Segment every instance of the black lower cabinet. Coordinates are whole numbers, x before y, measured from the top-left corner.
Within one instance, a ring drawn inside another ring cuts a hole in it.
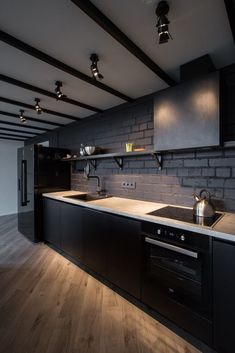
[[[84,250],[84,254],[83,261],[85,265],[100,275],[106,276],[107,270],[107,226],[108,228],[107,216],[105,213],[91,210],[83,207],[82,214],[83,240]]]
[[[84,264],[100,275],[101,275],[117,286],[134,296],[140,298],[140,285],[141,245],[140,222],[123,217],[118,216],[107,213],[91,210],[83,208],[83,226],[84,248]]]
[[[82,216],[82,208],[78,206],[54,200],[48,198],[44,198],[43,202],[44,224],[43,226],[44,230],[44,240],[59,249],[64,251],[68,255],[79,261],[83,261],[83,249],[82,228],[82,224],[81,220]]]
[[[213,289],[214,295],[214,347],[218,353],[231,353],[235,351],[235,278],[235,245],[232,243],[215,240],[213,242],[213,249],[214,291]]]
[[[43,226],[44,240],[52,244],[56,247],[60,249],[61,247],[61,234],[60,213],[60,202],[52,199],[44,198],[43,201],[43,220],[44,224]]]
[[[83,261],[83,241],[82,218],[82,208],[76,205],[65,203],[60,203],[60,207],[61,227],[60,232],[61,230],[61,249],[67,254],[72,257],[81,262]]]
[[[141,231],[140,222],[134,220],[113,215],[107,215],[107,219],[109,228],[109,234],[107,242],[108,246],[108,261],[107,276],[108,280],[137,298],[140,298],[140,285],[141,277],[140,279],[141,269]]]

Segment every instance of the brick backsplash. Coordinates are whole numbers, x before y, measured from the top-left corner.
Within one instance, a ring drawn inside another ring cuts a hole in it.
[[[219,210],[235,211],[235,148],[219,148],[215,149],[163,153],[163,168],[159,171],[156,167],[156,161],[150,156],[129,157],[124,159],[124,168],[120,170],[114,160],[110,159],[97,160],[97,171],[92,170],[91,174],[101,176],[103,186],[107,192],[117,196],[168,203],[185,206],[193,206],[193,193],[199,193],[201,189],[205,188],[213,194],[213,202]],[[142,146],[149,150],[153,149],[153,111],[152,96],[133,103],[129,103],[70,125],[57,130],[55,138],[55,132],[48,135],[51,142],[57,141],[55,146],[69,148],[75,153],[79,151],[80,144],[95,145],[103,148],[105,152],[116,152],[125,151],[125,142],[132,142],[137,146]],[[72,168],[72,189],[86,191],[96,191],[96,180],[86,180],[83,175],[84,162],[76,162]],[[136,181],[136,189],[132,190],[122,189],[121,181]]]

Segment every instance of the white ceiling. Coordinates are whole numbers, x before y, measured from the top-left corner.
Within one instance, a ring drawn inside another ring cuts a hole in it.
[[[1,0],[0,5],[0,29],[55,58],[90,76],[90,54],[94,52],[100,56],[99,68],[104,77],[103,83],[133,98],[139,97],[164,88],[168,85],[115,40],[69,0]],[[234,44],[223,0],[169,0],[170,12],[169,11],[170,29],[173,39],[166,44],[159,45],[157,41],[156,20],[155,9],[159,1],[143,0],[93,0],[91,1],[157,64],[169,75],[178,82],[180,65],[205,54],[210,54],[217,68],[225,66],[234,62],[235,54]],[[44,89],[54,92],[54,81],[59,80],[63,82],[63,91],[68,97],[104,110],[124,102],[123,100],[109,93],[87,83],[53,67],[0,41],[0,73]],[[29,91],[0,81],[0,96],[33,105],[35,96],[40,98],[42,107],[77,117],[84,118],[94,113],[94,112]],[[68,119],[46,114],[37,115],[34,111],[25,109],[25,115],[39,118],[43,121],[52,121],[62,123],[71,123]],[[18,114],[20,107],[0,102],[0,110]],[[15,118],[0,116],[0,120],[16,122]],[[44,124],[34,123],[30,121],[30,125],[49,127]]]

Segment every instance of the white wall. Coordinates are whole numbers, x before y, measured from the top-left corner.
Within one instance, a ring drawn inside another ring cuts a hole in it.
[[[23,142],[19,141],[3,140],[0,139],[0,216],[10,214],[17,213],[17,148],[23,146]]]

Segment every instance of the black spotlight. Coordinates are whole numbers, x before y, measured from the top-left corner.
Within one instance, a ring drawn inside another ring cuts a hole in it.
[[[63,98],[64,98],[67,96],[65,95],[61,92],[62,82],[60,81],[56,81],[55,84],[56,85],[55,92],[57,96],[57,100]]]
[[[169,39],[172,39],[168,29],[168,26],[170,22],[167,17],[166,15],[168,14],[169,10],[169,6],[167,2],[168,1],[160,1],[156,9],[157,20],[157,24],[156,26],[158,30],[159,40],[159,44],[167,43]]]
[[[35,98],[35,103],[36,101],[34,108],[35,106],[35,109],[37,113],[37,114],[41,114],[42,113],[42,109],[40,105],[39,106],[40,99],[39,98]]]
[[[24,115],[24,110],[20,110],[19,118],[20,118],[21,123],[26,123],[27,121],[27,120]]]
[[[101,75],[98,69],[97,62],[98,64],[99,59],[97,54],[91,54],[90,59],[92,63],[90,67],[93,79],[95,79],[96,81],[97,78],[101,80],[104,78],[103,75]]]

